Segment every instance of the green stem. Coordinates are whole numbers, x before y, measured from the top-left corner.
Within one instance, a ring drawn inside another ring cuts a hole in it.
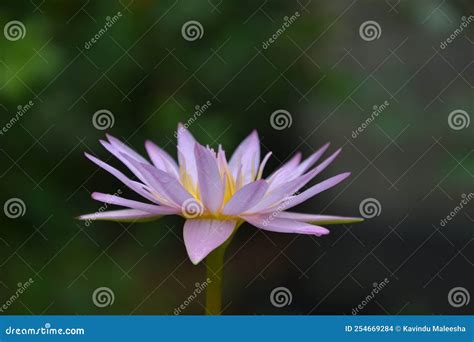
[[[207,275],[207,279],[208,285],[206,289],[206,305],[205,307],[206,315],[220,315],[221,313],[222,281],[223,265],[225,250],[228,244],[224,244],[215,250],[207,256],[206,261]]]
[[[205,311],[206,315],[220,315],[222,310],[222,284],[225,250],[230,243],[237,230],[244,221],[237,222],[237,225],[232,234],[223,244],[208,255],[205,262],[206,263],[207,277],[206,282],[207,280],[208,285],[206,289],[206,302]]]

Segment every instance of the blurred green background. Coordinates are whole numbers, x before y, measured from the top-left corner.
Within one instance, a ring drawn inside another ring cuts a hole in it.
[[[381,215],[355,226],[331,226],[331,234],[324,238],[268,233],[245,224],[229,246],[224,277],[224,314],[351,314],[377,283],[390,278],[390,283],[360,314],[468,314],[473,303],[456,309],[448,304],[448,291],[457,285],[473,291],[473,207],[468,205],[444,228],[438,224],[461,201],[461,195],[474,192],[473,124],[457,131],[449,127],[448,114],[457,109],[473,115],[473,23],[469,23],[444,49],[440,45],[474,13],[472,1],[247,1],[141,1],[124,2],[104,1],[9,1],[0,3],[0,24],[5,30],[0,37],[0,100],[1,204],[18,197],[25,203],[24,215],[14,219],[0,214],[0,304],[7,301],[30,277],[35,281],[3,314],[172,314],[205,278],[204,266],[193,266],[187,258],[182,240],[183,219],[170,217],[144,224],[97,222],[87,226],[73,217],[98,210],[103,205],[90,199],[90,192],[124,192],[124,197],[135,198],[121,183],[83,158],[85,150],[119,167],[98,142],[106,132],[120,138],[142,153],[145,139],[153,140],[175,156],[175,132],[178,122],[187,122],[199,106],[211,104],[189,127],[199,141],[214,146],[222,144],[228,155],[253,128],[259,131],[263,152],[274,151],[266,170],[276,168],[299,149],[306,156],[330,140],[332,150],[343,145],[343,153],[318,179],[351,170],[351,179],[301,206],[298,211],[359,216],[359,205],[365,198],[376,198],[381,204]],[[271,291],[282,285],[292,292],[292,303],[282,308],[273,307],[269,298]],[[92,294],[98,287],[109,287],[116,297],[113,304],[102,309],[93,304]],[[272,128],[270,115],[279,108],[290,112],[292,125],[280,130]],[[114,125],[103,131],[94,127],[93,115],[101,109],[112,113]],[[359,32],[361,25],[372,19],[380,26],[379,38],[365,41]],[[202,37],[191,41],[183,38],[182,26],[192,20],[200,22]],[[390,104],[357,137],[351,136],[385,100]],[[192,301],[182,314],[202,314],[203,295]],[[20,20],[20,39],[5,29],[12,20]],[[294,20],[281,32],[281,28],[294,15]],[[275,34],[274,42],[265,44]]]

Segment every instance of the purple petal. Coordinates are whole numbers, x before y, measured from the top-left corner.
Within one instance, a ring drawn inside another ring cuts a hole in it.
[[[221,207],[224,196],[224,186],[217,164],[217,160],[213,153],[206,148],[198,144],[195,144],[195,155],[198,173],[199,188],[202,202],[207,209],[211,212],[215,212]]]
[[[260,145],[258,135],[256,131],[253,131],[237,148],[230,160],[229,165],[230,168],[234,177],[237,177],[240,167],[242,166],[243,181],[243,185],[247,184],[254,180],[257,175],[258,170],[260,162]]]
[[[294,233],[314,235],[318,236],[330,234],[326,228],[294,220],[284,219],[280,218],[270,215],[256,215],[254,216],[246,216],[242,218],[249,223],[261,229],[275,232],[284,233]]]
[[[177,133],[178,147],[178,157],[179,163],[181,167],[185,166],[185,170],[187,174],[191,177],[192,181],[196,184],[198,179],[196,162],[195,157],[194,150],[196,141],[189,131],[181,124],[179,123]]]
[[[114,137],[109,134],[106,134],[107,137],[111,145],[113,146],[119,151],[126,154],[135,159],[143,163],[148,163],[148,162],[145,158],[128,146],[122,142],[118,139]]]
[[[142,196],[147,199],[153,202],[158,203],[157,199],[154,197],[144,189],[144,185],[129,179],[121,172],[106,163],[91,155],[85,152],[86,157],[97,165],[107,171],[118,179],[128,187]]]
[[[278,208],[283,211],[295,206],[320,193],[336,185],[345,179],[350,175],[350,172],[346,172],[330,178],[324,181],[313,186],[302,193],[291,198],[287,200]]]
[[[227,240],[231,235],[236,224],[236,221],[225,221],[201,219],[190,219],[185,222],[183,233],[184,239],[187,252],[193,264],[197,264],[201,261],[211,252]]]
[[[144,175],[147,181],[159,197],[163,199],[170,204],[174,204],[174,206],[181,208],[185,201],[193,197],[181,184],[175,177],[149,164],[138,164],[137,166]]]
[[[305,172],[318,161],[328,148],[330,145],[330,143],[326,143],[309,157],[300,164],[297,169],[297,172],[299,172],[302,174]]]
[[[296,169],[299,164],[301,160],[301,154],[302,153],[298,152],[288,161],[270,175],[267,179],[270,185],[270,188],[274,187],[288,180],[288,176],[290,176],[292,172]]]
[[[251,208],[259,202],[265,194],[268,188],[268,183],[264,180],[259,180],[248,184],[243,187],[234,194],[226,204],[223,210],[223,215],[238,215],[246,211]]]
[[[156,145],[156,144],[149,140],[145,141],[145,147],[149,156],[153,163],[157,168],[162,170],[168,173],[175,175],[175,177],[179,178],[179,174],[178,167],[174,159],[165,151]]]
[[[149,204],[127,199],[114,195],[106,194],[97,192],[93,192],[91,196],[94,200],[110,204],[117,205],[139,210],[153,214],[158,215],[168,215],[177,214],[181,212],[175,208],[168,207]]]
[[[122,210],[115,210],[111,211],[99,212],[79,216],[78,219],[83,220],[107,220],[125,222],[146,221],[159,218],[161,216],[144,211],[133,209],[124,209]]]

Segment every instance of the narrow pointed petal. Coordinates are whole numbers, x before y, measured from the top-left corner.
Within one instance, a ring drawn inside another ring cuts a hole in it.
[[[327,215],[322,215],[301,213],[291,212],[281,212],[276,215],[278,218],[287,219],[305,222],[315,224],[325,225],[332,224],[345,224],[356,223],[364,221],[364,218],[354,217],[350,217]]]
[[[298,172],[302,174],[308,170],[310,168],[318,161],[328,148],[330,145],[330,143],[326,143],[309,157],[305,160],[298,166],[297,171]]]
[[[145,158],[134,150],[118,139],[114,137],[109,134],[106,134],[107,137],[111,145],[121,152],[126,154],[135,159],[141,162],[146,163],[148,162]]]
[[[179,123],[177,133],[178,147],[178,156],[179,164],[181,168],[185,166],[185,170],[184,170],[196,185],[198,179],[196,162],[195,157],[194,150],[196,143],[196,141],[189,131],[181,124]]]
[[[268,183],[264,180],[260,180],[248,184],[243,187],[234,194],[226,204],[222,212],[225,215],[238,215],[250,209],[260,201],[265,194],[268,188]]]
[[[231,170],[234,177],[237,177],[240,168],[242,165],[243,185],[247,184],[252,181],[256,178],[259,167],[260,161],[260,145],[258,135],[256,131],[253,131],[237,148],[230,160],[229,165]]]
[[[278,218],[271,215],[257,215],[253,216],[246,216],[242,218],[249,223],[259,228],[264,230],[282,233],[295,233],[313,235],[320,236],[329,234],[329,232],[326,228],[294,220]]]
[[[106,194],[97,192],[93,192],[91,196],[93,199],[104,203],[122,206],[147,212],[158,215],[171,215],[180,213],[180,211],[174,208],[163,206],[154,205],[128,199],[123,198],[115,195]]]
[[[299,164],[301,160],[301,152],[297,152],[292,158],[271,174],[268,178],[269,183],[271,188],[275,187],[283,182],[288,181],[287,177],[296,169]]]
[[[197,264],[204,259],[207,255],[226,241],[231,235],[236,225],[236,221],[225,221],[201,219],[188,219],[185,223],[183,232],[184,240],[187,252],[193,264]]]
[[[108,172],[114,176],[122,182],[122,183],[145,198],[153,202],[158,203],[158,201],[148,192],[144,189],[144,185],[134,181],[130,179],[121,172],[106,163],[95,157],[85,152],[85,156],[94,163]]]
[[[193,197],[181,184],[175,177],[151,165],[147,164],[139,164],[139,167],[155,191],[158,196],[169,204],[173,203],[175,207],[181,208],[184,202],[189,199]]]
[[[218,169],[217,160],[211,151],[196,143],[195,148],[195,156],[197,165],[199,188],[202,202],[207,209],[211,212],[215,212],[220,209],[223,202],[224,192],[224,185]]]
[[[139,210],[133,209],[123,209],[121,210],[117,210],[93,213],[79,216],[78,219],[91,221],[98,220],[107,220],[121,222],[136,222],[138,221],[143,222],[152,220],[160,218],[162,216]]]
[[[158,168],[168,173],[172,174],[176,177],[179,178],[178,166],[173,158],[165,151],[156,145],[156,144],[149,140],[145,141],[145,147],[150,158],[154,165]]]
[[[350,176],[350,172],[346,172],[330,178],[324,181],[313,186],[302,193],[291,198],[287,200],[282,204],[281,208],[279,207],[280,211],[283,211],[295,206],[320,193],[328,189],[333,187],[345,179]]]

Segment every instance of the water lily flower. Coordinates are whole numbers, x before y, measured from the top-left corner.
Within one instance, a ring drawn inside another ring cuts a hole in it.
[[[358,222],[360,218],[298,213],[288,210],[320,193],[336,185],[348,177],[350,173],[342,173],[302,190],[306,185],[326,168],[340,152],[340,148],[318,165],[314,166],[328,148],[328,143],[302,161],[300,152],[267,177],[263,178],[264,168],[271,155],[271,151],[261,160],[258,134],[255,130],[241,143],[228,161],[225,153],[220,145],[217,151],[199,144],[185,127],[178,125],[178,163],[165,151],[150,141],[146,141],[145,146],[149,159],[145,158],[119,140],[109,135],[101,144],[113,155],[123,163],[137,179],[132,179],[117,169],[89,154],[85,154],[90,160],[117,178],[125,185],[142,197],[144,201],[131,200],[114,195],[94,192],[91,198],[105,203],[120,206],[125,209],[101,212],[79,216],[81,220],[146,221],[156,219],[166,215],[178,215],[185,218],[183,235],[187,252],[191,261],[196,264],[203,260],[207,255],[227,241],[239,225],[246,222],[262,230],[283,233],[295,233],[319,236],[328,234],[329,230],[321,226],[326,224]]]

